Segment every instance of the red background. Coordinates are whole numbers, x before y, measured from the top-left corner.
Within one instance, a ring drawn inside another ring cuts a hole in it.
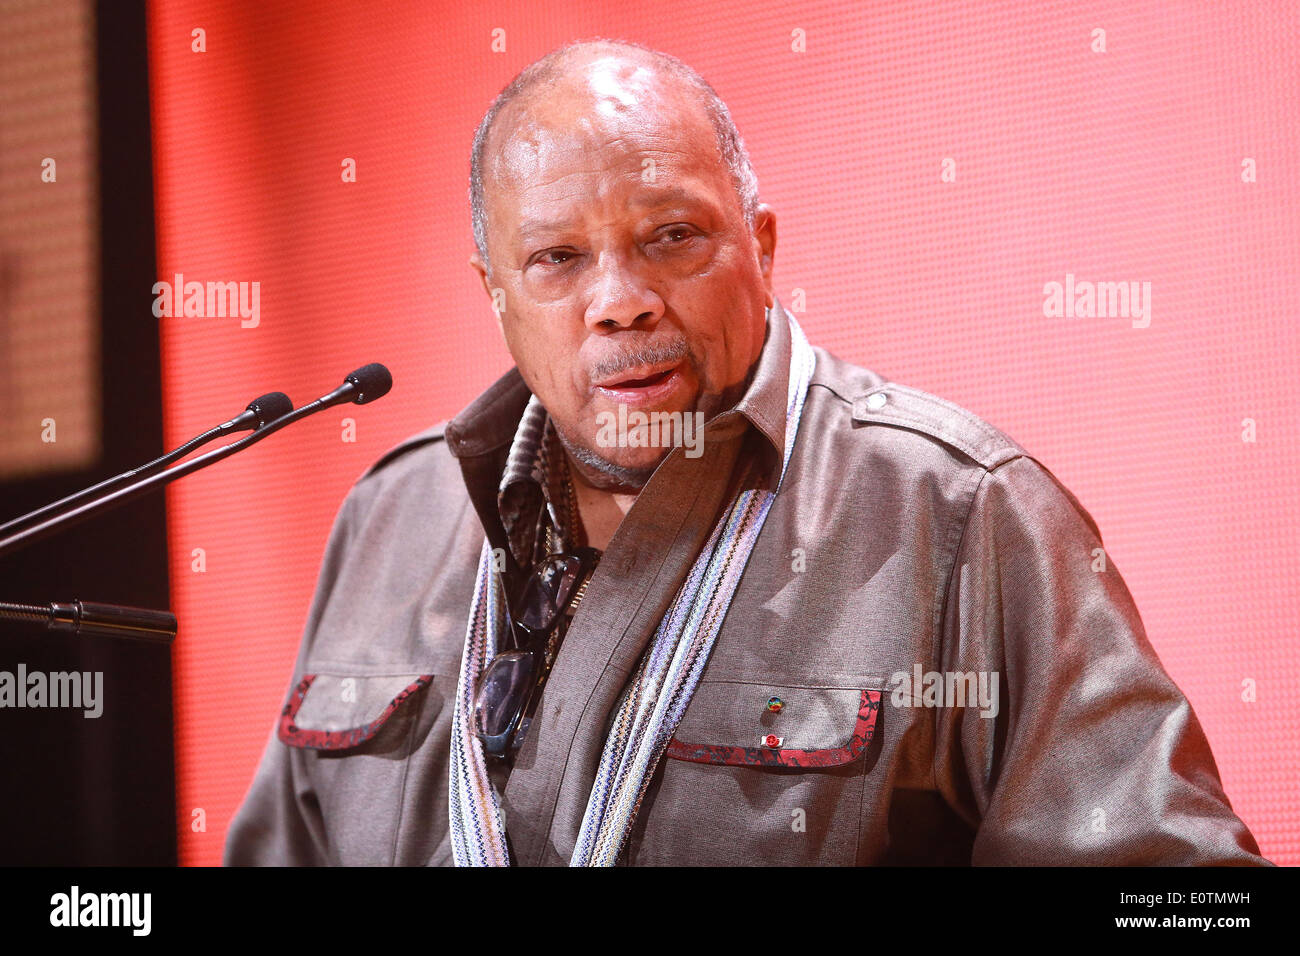
[[[174,609],[183,624],[175,648],[181,862],[214,864],[284,697],[324,542],[336,507],[363,468],[402,437],[454,414],[511,364],[468,259],[473,246],[466,193],[471,134],[494,95],[528,62],[568,40],[599,35],[632,39],[679,56],[707,76],[731,108],[757,169],[762,198],[778,211],[777,292],[787,306],[804,289],[803,326],[813,342],[892,378],[959,402],[1005,430],[1053,469],[1096,518],[1165,665],[1191,700],[1211,740],[1228,794],[1273,861],[1300,863],[1296,538],[1300,530],[1296,303],[1300,254],[1297,9],[1290,3],[898,4],[686,1],[632,13],[621,3],[531,4],[208,3],[174,0],[149,6],[160,277],[261,282],[261,325],[244,330],[237,319],[161,318],[169,448],[273,388],[303,404],[367,361],[386,362],[397,384],[381,405],[334,409],[168,490]],[[1070,272],[1089,281],[1151,281],[1153,318],[1143,330],[1123,318],[1044,318],[1042,286]],[[342,158],[357,160],[357,183],[341,182]],[[1257,161],[1258,182],[1241,182],[1242,158]],[[957,181],[939,181],[945,157],[956,160]],[[1106,30],[1107,53],[1091,51],[1093,29]],[[206,31],[206,53],[191,52],[193,29]],[[356,419],[356,443],[343,442],[343,418]],[[1256,421],[1257,441],[1242,442],[1242,419]],[[790,49],[794,29],[806,31],[806,53]],[[505,29],[506,51],[491,51],[493,29]],[[1255,681],[1257,701],[1242,700],[1244,680]]]

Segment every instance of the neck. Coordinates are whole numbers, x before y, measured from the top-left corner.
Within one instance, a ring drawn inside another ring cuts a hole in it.
[[[615,484],[605,476],[593,476],[588,474],[589,469],[565,450],[580,514],[588,545],[604,552],[623,518],[631,508],[639,493],[639,489],[628,485]]]

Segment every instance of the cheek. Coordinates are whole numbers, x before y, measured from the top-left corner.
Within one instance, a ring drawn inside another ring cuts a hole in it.
[[[505,325],[506,344],[527,384],[550,410],[572,409],[579,400],[577,393],[579,385],[576,379],[577,360],[573,351],[576,347],[543,319],[525,321],[507,321]]]
[[[757,351],[758,343],[762,342],[763,328],[758,331],[759,339],[755,340],[748,311],[750,303],[746,302],[738,303],[733,300],[726,305],[726,316],[709,340],[704,350],[703,367],[709,389],[718,390],[734,385],[746,375],[752,362],[750,356]]]

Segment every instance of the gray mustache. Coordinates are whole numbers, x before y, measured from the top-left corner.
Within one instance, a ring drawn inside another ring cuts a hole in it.
[[[670,344],[641,346],[632,348],[618,357],[601,362],[590,370],[589,375],[592,380],[601,380],[639,366],[673,362],[679,362],[688,355],[689,351],[686,341],[680,339]]]

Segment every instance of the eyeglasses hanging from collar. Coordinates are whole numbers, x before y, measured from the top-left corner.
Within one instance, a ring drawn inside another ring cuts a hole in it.
[[[577,609],[601,554],[593,548],[586,547],[545,556],[534,568],[508,615],[513,647],[499,651],[484,671],[475,695],[474,729],[488,755],[505,759],[517,752],[525,737],[568,622]]]

